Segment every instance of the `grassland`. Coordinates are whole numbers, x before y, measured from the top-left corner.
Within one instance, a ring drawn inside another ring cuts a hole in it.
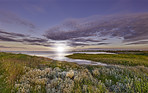
[[[79,65],[74,63],[63,62],[52,60],[48,58],[24,55],[25,54],[20,54],[4,53],[0,52],[0,92],[3,93],[138,93],[147,93],[148,91],[148,68],[143,66],[125,66],[127,67],[121,66],[106,66],[108,67],[102,66]]]
[[[32,56],[27,55],[23,54],[16,54],[0,52],[0,92],[5,93],[10,93],[11,89],[12,89],[16,81],[19,80],[20,77],[28,71],[29,70],[25,68],[38,69],[43,69],[47,67],[53,67],[51,68],[59,67],[63,69],[66,69],[70,67],[73,68],[79,68],[74,66],[78,66],[74,64],[70,64],[66,62],[61,62],[63,63],[56,61],[52,60],[48,58]]]
[[[136,66],[141,65],[139,66],[144,66],[148,67],[148,55],[147,55],[148,53],[143,52],[145,53],[139,52],[138,53],[132,52],[115,52],[119,54],[84,54],[86,53],[82,54],[78,54],[68,55],[67,57],[75,59],[83,59],[90,60],[98,62],[101,62],[109,64],[118,64],[128,66]]]

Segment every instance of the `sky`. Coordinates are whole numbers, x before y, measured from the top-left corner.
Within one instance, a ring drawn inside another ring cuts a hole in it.
[[[68,50],[75,49],[135,49],[148,49],[148,0],[0,0],[0,50],[5,51],[47,51],[54,50],[54,48],[59,46],[64,47]]]

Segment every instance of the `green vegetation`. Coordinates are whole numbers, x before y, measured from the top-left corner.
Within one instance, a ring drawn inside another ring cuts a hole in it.
[[[85,50],[81,51],[74,51],[77,52],[106,52],[120,54],[129,54],[142,55],[148,56],[148,51],[134,50]]]
[[[34,56],[30,56],[22,54],[2,53],[0,53],[0,92],[3,93],[138,93],[148,93],[148,68],[143,66],[135,66],[133,67],[129,66],[123,67],[125,66],[98,66],[84,65],[80,65],[73,63],[63,62],[52,60],[48,58],[38,57]]]
[[[14,86],[16,81],[19,80],[22,75],[24,75],[24,74],[32,69],[44,69],[48,67],[53,68],[58,67],[62,69],[63,70],[65,70],[71,68],[71,69],[80,68],[77,64],[73,63],[61,62],[49,59],[50,58],[39,57],[26,55],[24,54],[16,54],[0,52],[0,92],[5,93],[10,93],[10,92]]]
[[[144,66],[148,67],[148,56],[147,56],[144,54],[74,54],[72,55],[68,55],[67,57],[75,59],[83,59],[90,60],[98,62],[101,62],[111,64],[119,64],[129,66],[136,66],[141,65],[139,66]]]

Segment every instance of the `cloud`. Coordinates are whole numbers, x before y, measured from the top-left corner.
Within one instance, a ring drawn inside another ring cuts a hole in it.
[[[0,40],[3,41],[8,41],[13,42],[11,41],[16,42],[21,42],[23,41],[19,38],[24,38],[29,36],[27,35],[17,33],[7,32],[0,30]]]
[[[11,23],[21,25],[28,27],[32,29],[35,29],[36,27],[33,23],[22,18],[21,18],[14,13],[12,12],[0,11],[0,21],[6,23],[13,24]]]
[[[109,43],[98,43],[95,45],[107,45],[111,43]]]
[[[40,42],[41,43],[49,41],[48,40],[40,38],[32,37],[28,38],[23,39],[23,41],[30,42]]]
[[[80,46],[89,46],[90,44],[81,43],[75,42],[73,42],[69,45],[73,47]]]
[[[139,42],[134,42],[126,44],[126,45],[130,45],[141,44],[148,44],[148,41],[137,41]]]
[[[9,47],[0,45],[0,48],[16,48],[27,49],[24,47]]]
[[[17,33],[7,32],[0,30],[0,41],[14,42],[18,42],[30,45],[36,45],[45,46],[49,46],[50,44],[50,42],[46,39],[42,38],[32,37],[28,35],[21,34]]]
[[[88,39],[82,38],[75,38],[73,39],[70,40],[76,42],[76,41],[83,42],[101,42],[103,40],[97,40],[89,38]]]
[[[1,46],[0,44],[0,48],[10,48],[12,47]]]
[[[11,38],[3,36],[0,35],[0,40],[3,41],[11,41],[18,42],[22,42],[16,39]]]
[[[104,40],[108,40],[111,38],[117,38],[122,40],[122,43],[133,42],[139,40],[143,40],[148,39],[148,13],[136,13],[134,14],[117,15],[101,16],[93,16],[85,18],[77,19],[69,19],[64,21],[63,23],[53,27],[48,30],[44,35],[46,38],[54,40],[69,40],[75,42],[102,42],[100,41],[104,42],[100,45],[106,44],[104,41]],[[88,37],[92,37],[90,38],[88,40]],[[76,44],[74,45],[78,45],[80,44]],[[111,43],[113,42],[108,42]],[[99,45],[101,44],[97,44]],[[105,39],[102,39],[103,38]]]
[[[29,35],[19,34],[19,33],[7,32],[0,30],[1,35],[2,34],[5,34],[6,36],[6,34],[10,36],[16,36],[25,37]]]

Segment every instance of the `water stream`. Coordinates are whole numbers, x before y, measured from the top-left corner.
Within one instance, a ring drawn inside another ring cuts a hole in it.
[[[107,64],[99,62],[90,61],[90,60],[76,59],[72,59],[64,56],[70,55],[75,53],[79,53],[92,54],[113,54],[115,53],[101,52],[69,52],[59,53],[47,51],[10,51],[8,52],[16,53],[29,54],[27,55],[39,56],[51,58],[51,59],[61,61],[73,62],[78,64],[93,65],[100,65],[107,66]]]

